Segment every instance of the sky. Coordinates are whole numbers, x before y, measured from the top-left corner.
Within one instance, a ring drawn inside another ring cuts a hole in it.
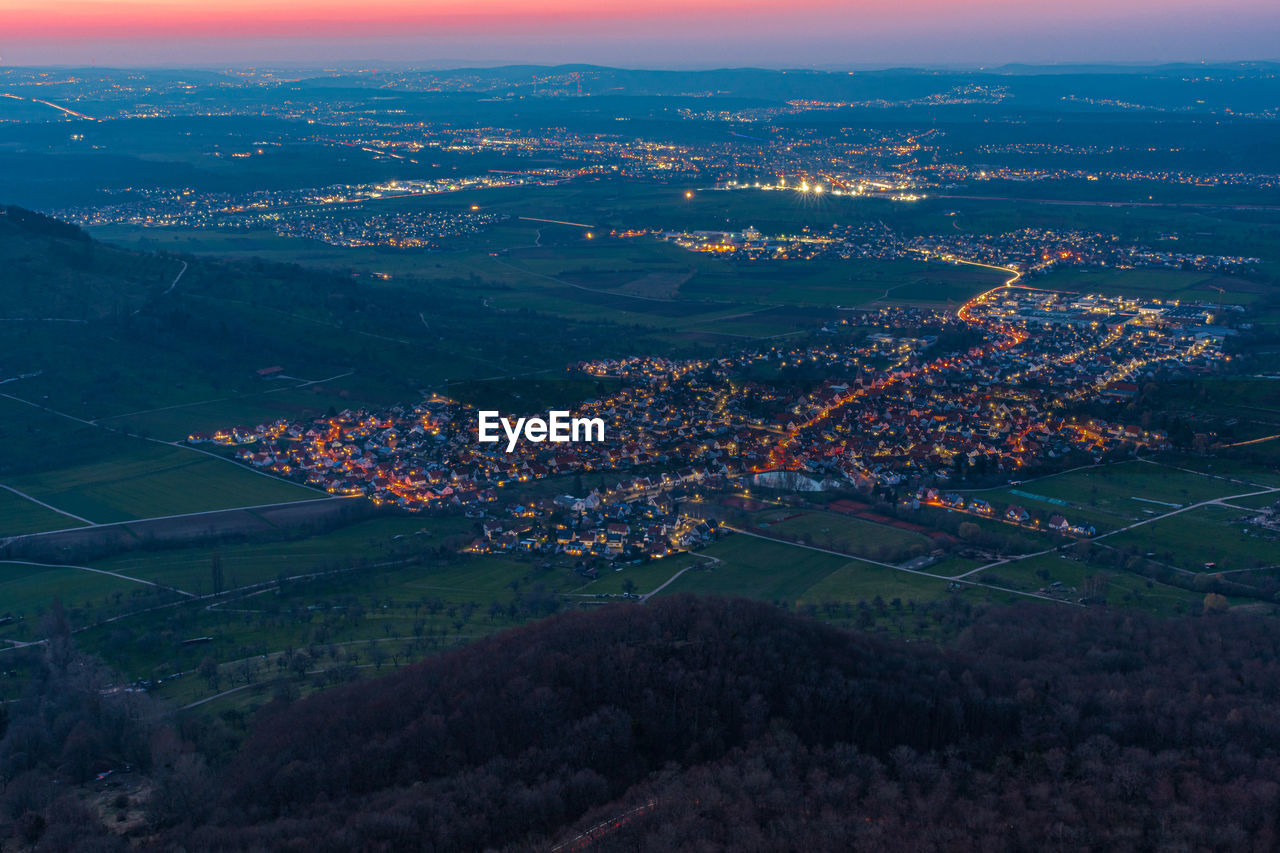
[[[438,66],[584,62],[627,67],[680,68],[743,66],[778,67],[992,66],[1012,62],[1039,63],[1211,61],[1280,59],[1280,0],[825,0],[335,0],[0,0],[0,65],[221,66],[397,62]]]

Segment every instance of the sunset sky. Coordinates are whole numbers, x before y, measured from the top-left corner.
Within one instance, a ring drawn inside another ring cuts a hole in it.
[[[628,66],[673,67],[742,66],[994,65],[1009,62],[1056,62],[1280,59],[1280,3],[1275,0],[1075,0],[1069,3],[1043,0],[805,0],[637,0],[633,2],[567,0],[233,0],[0,0],[0,64],[211,65],[256,63],[390,61],[448,65],[465,64],[588,62]]]

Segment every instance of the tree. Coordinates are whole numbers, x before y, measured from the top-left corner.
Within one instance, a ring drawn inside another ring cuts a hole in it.
[[[1225,613],[1229,607],[1229,603],[1226,597],[1219,593],[1210,592],[1205,595],[1203,603],[1205,613],[1214,614]]]
[[[210,656],[205,656],[202,660],[198,668],[198,673],[207,683],[210,689],[216,691],[219,685],[220,679],[219,669],[216,660]]]

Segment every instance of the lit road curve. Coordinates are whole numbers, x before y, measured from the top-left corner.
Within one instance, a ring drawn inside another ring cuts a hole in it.
[[[867,388],[859,388],[845,395],[829,405],[824,407],[807,421],[788,430],[780,442],[771,450],[768,464],[754,472],[788,467],[787,457],[790,449],[804,432],[820,424],[833,414],[856,400],[866,396]],[[973,308],[985,302],[999,292],[1011,287],[1020,287],[1016,283],[1022,274],[1015,269],[1006,267],[990,267],[1012,273],[1012,277],[1003,284],[975,296],[958,309],[957,316],[966,323],[982,327],[981,321],[973,316]],[[1022,343],[1028,337],[1026,332],[1008,325],[998,324],[987,329],[1000,335],[1000,340],[981,349],[983,355],[1006,351]],[[950,358],[938,359],[916,368],[877,380],[871,387],[881,389],[902,383],[925,374],[946,369]],[[984,267],[989,265],[973,262],[965,262]]]

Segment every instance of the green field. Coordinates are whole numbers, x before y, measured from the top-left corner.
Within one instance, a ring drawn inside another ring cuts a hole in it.
[[[915,575],[860,561],[853,561],[843,565],[803,592],[799,600],[808,603],[871,601],[878,596],[885,601],[896,599],[919,602],[938,600],[949,596],[947,581]],[[998,599],[1006,603],[1012,602],[1017,596],[995,593]]]
[[[1247,492],[1280,487],[1280,471],[1275,470],[1280,466],[1280,441],[1246,447],[1221,450],[1210,457],[1190,455],[1177,457],[1170,464],[1218,478],[1232,486],[1234,494],[1242,494]],[[1235,458],[1236,453],[1243,457],[1246,452],[1255,458],[1249,461],[1242,458]]]
[[[213,458],[191,449],[139,443],[131,451],[103,461],[9,478],[8,484],[47,503],[100,524],[138,519],[318,498],[315,491],[251,471],[233,462]]]
[[[1047,554],[997,566],[975,575],[971,579],[1028,591],[1048,589],[1053,582],[1060,582],[1066,588],[1062,594],[1073,600],[1080,598],[1087,578],[1105,576],[1107,589],[1106,600],[1109,605],[1137,607],[1159,615],[1169,615],[1200,606],[1204,595],[1153,581],[1131,573],[1098,568],[1060,554]]]
[[[426,544],[439,545],[443,539],[455,534],[472,534],[474,523],[464,518],[429,519],[405,517],[386,517],[357,523],[326,534],[291,540],[177,548],[151,552],[132,552],[92,562],[91,567],[141,578],[200,595],[212,593],[212,569],[215,557],[221,561],[225,590],[261,583],[281,577],[323,572],[358,565],[369,565],[397,560],[410,547]]]
[[[856,518],[827,512],[797,512],[784,509],[771,509],[755,514],[751,520],[754,525],[767,528],[768,534],[814,546],[883,562],[892,562],[925,555],[935,547],[933,540],[923,534]]]
[[[83,526],[82,522],[51,510],[4,489],[0,489],[0,540],[10,536]]]
[[[36,565],[28,563],[0,561],[0,617],[8,615],[22,619],[21,623],[0,626],[0,638],[35,639],[38,619],[50,608],[55,597],[62,602],[73,628],[138,605],[130,603],[140,598],[150,602],[159,596],[170,601],[174,596],[161,593],[146,585],[107,575],[71,567]]]
[[[771,601],[796,602],[811,587],[851,560],[845,558],[742,535],[734,535],[702,551],[705,555],[718,558],[724,562],[704,569],[691,570],[666,589],[663,594],[691,593],[702,594],[734,595]]]
[[[1275,534],[1260,531],[1245,522],[1253,513],[1221,506],[1204,506],[1109,537],[1106,541],[1114,547],[1129,548],[1141,553],[1154,553],[1157,559],[1188,570],[1203,571],[1206,564],[1214,564],[1213,572],[1280,565],[1280,541]]]
[[[664,590],[663,594],[687,593],[733,595],[781,602],[855,601],[876,596],[931,600],[946,592],[947,582],[778,542],[742,535],[733,535],[699,553],[722,560],[720,564],[688,571]]]
[[[291,380],[259,381],[262,390],[249,392],[244,395],[186,404],[177,404],[104,417],[98,421],[105,426],[168,441],[181,441],[194,432],[208,433],[233,426],[269,423],[281,418],[305,420],[324,415],[330,408],[340,410],[352,406],[351,394],[346,387],[354,379],[348,376],[325,383],[300,388]],[[384,391],[367,380],[359,380],[361,402],[393,404],[404,401],[391,389]]]
[[[204,601],[145,612],[83,632],[80,643],[132,678],[193,670],[206,656],[233,670],[249,659],[268,660],[290,649],[307,649],[319,662],[325,649],[333,660],[337,650],[359,646],[367,663],[378,659],[367,651],[373,643],[407,661],[555,610],[558,592],[582,582],[561,569],[492,557],[457,557],[418,564],[413,556],[440,542],[392,531],[423,527],[421,518],[376,520],[309,541],[224,551],[225,571],[246,571],[255,564],[263,575],[274,565],[289,567],[281,571],[351,569],[307,580],[294,580],[208,606]],[[217,692],[200,680],[187,678],[164,687],[161,694],[189,702]],[[368,564],[341,565],[330,558],[336,553],[351,554],[362,549],[374,555]],[[191,572],[210,572],[202,554],[188,555]],[[279,674],[255,661],[255,678]],[[212,637],[208,642],[184,644],[182,639]]]
[[[1039,515],[1061,514],[1073,523],[1092,523],[1099,532],[1104,532],[1190,504],[1247,491],[1248,487],[1224,480],[1146,462],[1132,461],[1038,479],[1014,487],[967,493],[968,497],[980,497],[989,501],[998,510],[1009,504],[1018,504]],[[1053,501],[1066,501],[1065,505]]]
[[[638,565],[622,565],[602,571],[599,578],[576,590],[577,593],[588,595],[616,595],[625,592],[624,586],[629,580],[634,586],[634,592],[638,594],[648,594],[686,567],[707,565],[708,560],[687,553],[674,556],[642,563]]]

